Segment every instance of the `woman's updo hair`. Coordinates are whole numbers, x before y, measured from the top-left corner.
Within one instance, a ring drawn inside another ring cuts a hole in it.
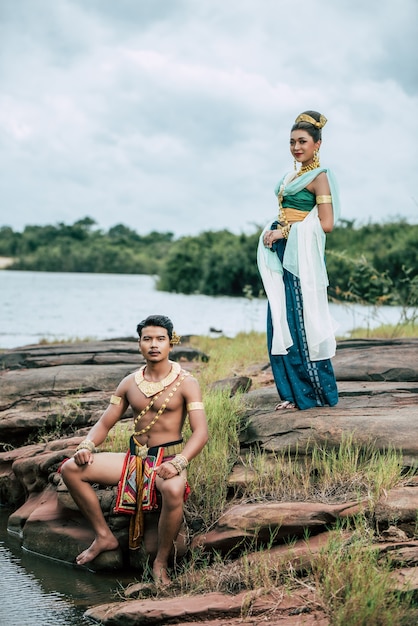
[[[316,142],[322,139],[322,134],[321,130],[328,120],[323,115],[316,111],[305,111],[299,115],[296,119],[294,124],[291,129],[291,132],[295,130],[306,130],[311,136],[315,142]]]

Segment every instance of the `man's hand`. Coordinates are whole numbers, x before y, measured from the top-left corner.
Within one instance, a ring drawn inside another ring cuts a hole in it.
[[[178,475],[178,473],[176,469],[170,462],[171,461],[166,461],[156,468],[154,470],[157,475],[164,480],[166,480]]]
[[[76,451],[73,458],[77,466],[82,466],[87,464],[90,465],[93,463],[94,458],[94,454],[87,449],[81,449],[77,451]]]

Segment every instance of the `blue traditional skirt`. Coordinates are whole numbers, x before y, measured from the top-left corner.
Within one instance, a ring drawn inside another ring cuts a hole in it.
[[[334,371],[330,359],[315,361],[310,361],[304,325],[302,293],[299,278],[284,269],[283,277],[285,289],[287,320],[293,343],[286,355],[271,355],[272,337],[272,321],[270,307],[268,307],[267,320],[267,341],[272,371],[278,392],[282,401],[290,401],[302,410],[320,406],[335,406],[338,401],[338,391]],[[285,248],[285,240],[278,240],[274,245],[274,249],[282,262]]]

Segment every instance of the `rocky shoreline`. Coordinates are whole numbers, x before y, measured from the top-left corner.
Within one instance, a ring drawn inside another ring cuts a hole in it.
[[[8,526],[9,531],[19,536],[24,547],[34,552],[71,563],[77,553],[92,541],[91,532],[63,486],[58,470],[63,459],[71,455],[85,433],[100,415],[119,380],[142,364],[135,340],[121,340],[27,347],[1,353],[0,399],[0,503],[13,509]],[[268,363],[263,363],[240,376],[217,383],[233,390],[240,386],[246,388],[246,409],[240,441],[243,455],[254,446],[269,452],[308,453],[313,445],[339,446],[344,436],[351,435],[353,444],[372,445],[381,450],[392,448],[402,451],[404,468],[418,468],[418,340],[352,340],[339,343],[334,363],[340,394],[338,407],[278,413],[273,410],[277,397]],[[192,546],[204,546],[204,550],[226,554],[240,542],[275,531],[275,544],[267,553],[277,569],[285,556],[294,559],[296,564],[311,559],[329,535],[328,529],[338,520],[367,509],[367,501],[333,504],[285,502],[237,504],[230,507],[210,532],[194,535],[190,544],[186,527],[177,545],[179,558]],[[89,609],[86,616],[103,624],[149,623],[201,621],[230,623],[240,615],[243,597],[209,593],[198,601],[193,597],[155,601],[134,598],[143,591],[133,587],[126,592],[131,600]],[[398,561],[409,566],[396,568],[401,580],[407,577],[414,589],[418,589],[416,566],[418,559],[417,518],[418,506],[418,482],[416,478],[401,488],[391,490],[378,504],[373,514],[382,534],[378,550],[399,554]],[[113,515],[115,489],[98,490],[103,510],[121,545],[121,550],[101,555],[92,565],[92,569],[143,568],[145,556],[142,552],[132,555],[127,548],[127,523],[125,517]],[[280,605],[271,624],[327,624],[325,615],[311,612],[300,618],[307,603],[306,594],[296,594]],[[171,358],[192,371],[198,362],[208,358],[187,345],[174,348]],[[238,464],[230,475],[229,486],[234,491],[246,478],[246,470]],[[272,599],[262,596],[252,598],[252,615],[264,613]],[[42,431],[57,430],[57,440],[42,443]],[[295,539],[291,554],[284,542]],[[59,436],[67,429],[76,430],[72,436]],[[312,537],[305,541],[307,531]]]

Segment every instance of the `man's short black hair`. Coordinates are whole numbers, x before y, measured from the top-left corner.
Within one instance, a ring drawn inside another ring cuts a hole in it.
[[[168,317],[160,315],[150,315],[144,320],[140,322],[137,326],[137,332],[140,339],[143,328],[149,326],[156,326],[166,328],[170,342],[173,334],[173,323]]]

